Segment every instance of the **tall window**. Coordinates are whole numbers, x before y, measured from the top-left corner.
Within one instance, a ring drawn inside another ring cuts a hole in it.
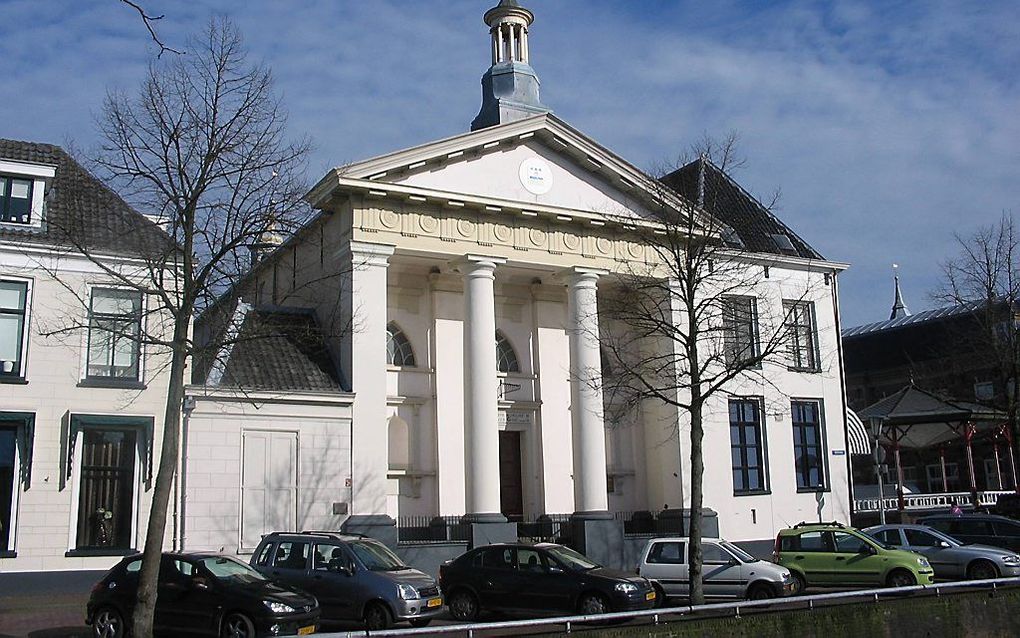
[[[762,437],[761,403],[759,399],[735,399],[729,401],[729,412],[733,482],[735,494],[745,494],[763,492],[767,490],[764,460],[764,444]]]
[[[0,552],[11,549],[11,532],[17,486],[15,471],[16,437],[17,432],[16,428],[0,428]]]
[[[723,301],[724,345],[726,362],[731,365],[738,364],[753,359],[759,355],[756,298],[747,296],[727,296]]]
[[[387,326],[387,364],[395,366],[414,367],[416,366],[413,350],[409,341],[405,335],[396,324],[391,322]]]
[[[820,418],[819,403],[814,401],[795,401],[791,402],[792,414],[795,469],[798,490],[820,490],[825,488],[825,479],[823,433]]]
[[[87,377],[139,380],[139,342],[141,331],[141,312],[142,298],[139,292],[127,290],[95,288],[92,292],[89,329]]]
[[[77,549],[129,549],[132,544],[132,534],[137,436],[135,429],[120,430],[101,428],[87,428],[82,431],[83,441],[77,535]]]
[[[813,303],[800,301],[783,301],[786,323],[790,366],[795,369],[811,371],[817,371],[819,367]]]
[[[507,338],[501,332],[497,331],[496,338],[497,371],[505,373],[520,373],[520,368],[518,358],[512,346]]]
[[[23,224],[31,224],[31,209],[33,181],[29,179],[23,179],[7,176],[0,176],[0,222]]]
[[[24,376],[23,366],[28,286],[27,282],[0,280],[0,378],[15,378]]]

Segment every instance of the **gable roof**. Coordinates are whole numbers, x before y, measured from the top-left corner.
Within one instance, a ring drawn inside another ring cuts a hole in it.
[[[660,180],[688,199],[698,203],[706,212],[731,228],[736,234],[745,249],[755,252],[788,255],[809,259],[825,259],[820,254],[723,171],[706,158],[700,158],[663,177]],[[730,237],[729,242],[734,243],[734,239]]]
[[[56,166],[55,176],[48,186],[45,214],[41,227],[0,226],[0,240],[76,249],[83,247],[90,252],[123,256],[141,256],[166,253],[174,249],[173,241],[159,226],[131,207],[117,194],[92,175],[59,146],[34,142],[0,139],[0,159]]]
[[[501,146],[530,139],[538,140],[567,157],[583,168],[597,174],[611,186],[630,196],[687,213],[697,212],[691,201],[670,189],[664,189],[652,178],[629,162],[571,126],[551,113],[543,113],[535,116],[488,127],[410,148],[397,151],[336,168],[327,173],[305,197],[315,207],[321,206],[339,186],[377,185],[380,190],[396,190],[401,186],[388,183],[388,179],[413,171],[434,168],[438,164],[467,161],[479,153],[484,153]],[[535,205],[535,210],[542,210],[542,205]]]
[[[324,337],[311,309],[274,307],[270,308],[245,309],[239,314],[240,325],[229,329],[237,332],[227,338],[231,343],[222,350],[219,360],[197,365],[195,382],[222,387],[240,388],[245,390],[341,392],[343,388],[338,370],[326,345]]]

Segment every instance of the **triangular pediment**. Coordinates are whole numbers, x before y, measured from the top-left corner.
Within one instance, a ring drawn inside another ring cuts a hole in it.
[[[650,219],[663,207],[687,211],[691,204],[618,156],[549,113],[484,129],[378,157],[338,169],[330,175],[348,180],[370,180],[385,189],[386,185],[517,203],[523,208],[531,206],[565,210],[612,218],[631,217]],[[317,191],[324,196],[329,184],[328,175],[312,193],[313,203]]]

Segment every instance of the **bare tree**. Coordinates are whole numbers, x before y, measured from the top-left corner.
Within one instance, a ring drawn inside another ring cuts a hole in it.
[[[159,565],[179,449],[179,429],[189,360],[209,362],[229,341],[273,337],[278,331],[253,328],[240,331],[226,329],[235,306],[217,301],[228,292],[235,300],[252,284],[250,247],[264,242],[270,236],[286,236],[309,220],[309,209],[300,200],[306,188],[301,179],[309,143],[287,141],[286,118],[268,70],[249,61],[238,29],[226,19],[213,20],[202,34],[188,43],[192,54],[155,61],[136,95],[109,93],[98,121],[102,143],[89,159],[92,169],[137,207],[156,219],[166,234],[152,233],[152,224],[125,222],[138,216],[107,215],[108,228],[96,229],[94,217],[70,211],[49,221],[75,251],[89,258],[106,279],[143,294],[147,302],[140,335],[131,329],[114,336],[135,342],[166,359],[168,387],[162,430],[162,441],[147,528],[133,627],[134,636],[151,636]],[[134,246],[139,257],[131,265],[113,264],[91,239],[113,233]],[[192,318],[205,310],[213,315],[211,323],[220,327],[197,343],[192,334]],[[67,333],[87,328],[77,314],[50,333]],[[111,193],[111,210],[127,206]],[[80,294],[74,284],[61,282],[67,290]],[[89,299],[78,298],[87,309]]]
[[[161,57],[163,53],[168,52],[179,54],[183,54],[184,52],[169,46],[165,44],[156,31],[153,23],[164,18],[165,14],[153,15],[149,13],[139,4],[131,0],[119,0],[124,4],[133,9],[138,13],[152,40],[159,48],[157,58]]]
[[[994,370],[997,390],[995,397],[996,407],[1005,408],[1008,416],[1012,441],[1020,441],[1020,427],[1018,421],[1020,403],[1020,237],[1011,214],[1003,213],[998,223],[980,228],[969,235],[954,234],[958,254],[942,263],[943,281],[940,288],[931,296],[942,303],[971,307],[970,317],[975,329],[953,335],[954,340],[966,349],[979,353],[979,357]]]
[[[716,215],[726,205],[716,179],[707,179],[704,169],[696,178],[697,206],[686,204],[669,186],[679,187],[678,180],[690,177],[677,170],[646,186],[657,200],[652,224],[634,224],[635,240],[651,248],[655,257],[644,263],[632,262],[626,276],[599,301],[604,329],[600,336],[612,371],[602,382],[609,420],[622,420],[646,401],[660,402],[677,409],[690,420],[690,513],[688,553],[691,600],[696,604],[703,602],[702,565],[704,441],[706,405],[718,396],[729,394],[742,377],[751,376],[768,384],[762,365],[785,354],[790,335],[788,325],[799,311],[797,303],[785,303],[779,312],[758,301],[775,297],[775,273],[771,292],[765,289],[770,261],[746,249],[736,233]],[[707,138],[695,146],[694,158],[717,177],[743,161],[736,155],[736,136],[732,134],[719,144]]]

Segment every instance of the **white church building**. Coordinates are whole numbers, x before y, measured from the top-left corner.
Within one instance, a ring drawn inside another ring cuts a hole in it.
[[[633,238],[623,220],[651,221],[663,198],[654,179],[557,117],[541,102],[527,43],[534,15],[513,0],[503,0],[484,15],[492,38],[491,66],[482,78],[483,104],[469,132],[344,166],[324,175],[306,197],[319,214],[298,233],[260,256],[239,299],[226,299],[227,327],[203,317],[195,334],[215,328],[269,337],[238,342],[210,364],[196,364],[187,409],[175,545],[250,552],[263,533],[279,529],[359,529],[411,546],[439,525],[448,540],[549,536],[534,521],[597,521],[587,532],[619,537],[663,530],[659,523],[689,506],[689,420],[682,409],[652,404],[624,424],[607,423],[597,376],[601,367],[597,306],[633,264],[655,261],[655,251]],[[766,363],[759,380],[743,378],[712,402],[706,415],[704,505],[719,534],[734,541],[772,540],[779,529],[805,520],[850,521],[837,279],[846,265],[825,259],[713,164],[699,159],[669,176],[672,204],[682,214],[706,214],[698,197],[708,182],[724,195],[711,212],[733,231],[739,255],[767,273],[752,307],[781,309],[793,298],[805,308],[796,365]],[[470,523],[475,531],[460,537],[448,528]]]

